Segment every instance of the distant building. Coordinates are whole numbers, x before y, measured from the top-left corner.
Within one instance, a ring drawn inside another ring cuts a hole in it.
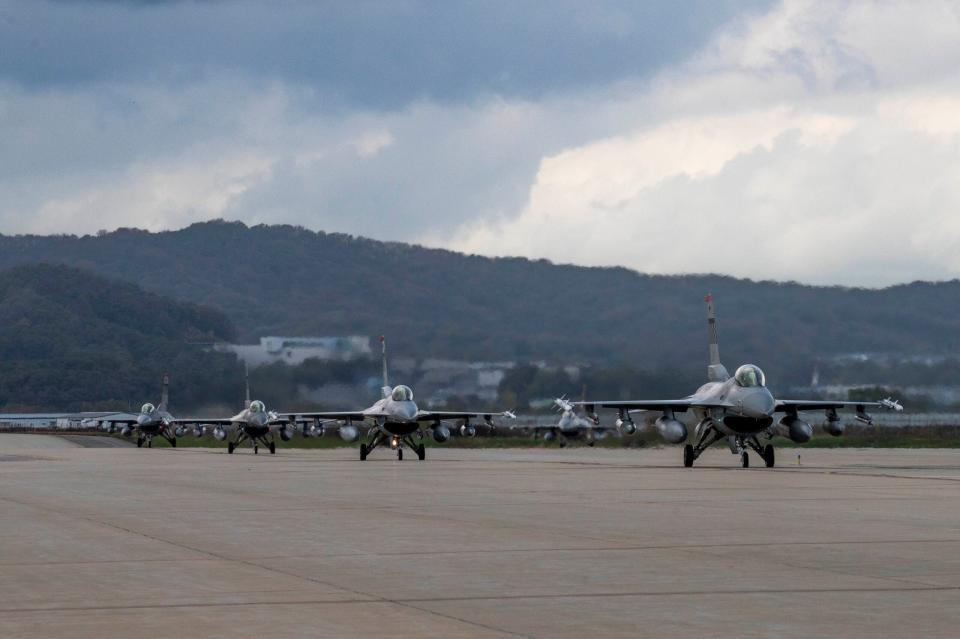
[[[136,419],[136,415],[112,411],[110,412],[56,413],[0,413],[0,428],[62,429],[94,428],[99,420],[109,417],[116,419]]]
[[[298,365],[311,358],[327,361],[348,361],[359,358],[369,357],[372,353],[369,336],[315,337],[290,337],[268,336],[260,338],[259,344],[248,345],[238,344],[218,344],[213,347],[218,351],[234,353],[240,359],[250,366],[255,367],[280,361],[293,365]]]

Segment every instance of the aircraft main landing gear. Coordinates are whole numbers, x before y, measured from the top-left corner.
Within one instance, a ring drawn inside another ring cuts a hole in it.
[[[422,442],[417,448],[418,459],[421,461],[425,460],[425,446]]]
[[[683,456],[683,461],[684,467],[691,468],[693,464],[695,458],[694,453],[694,447],[690,444],[684,445]]]
[[[762,456],[765,462],[766,468],[773,468],[775,464],[775,455],[774,448],[771,444],[767,444],[763,450]]]
[[[230,441],[229,443],[228,441],[228,454],[233,454],[234,450],[235,450],[235,446],[234,442]]]
[[[403,457],[403,450],[402,446],[398,446],[397,453],[397,457],[398,461],[402,461]]]
[[[360,459],[361,461],[365,461],[367,457],[368,453],[367,445],[365,443],[361,443],[360,448]]]
[[[741,453],[741,463],[743,468],[749,468],[749,457],[748,453],[745,451]]]

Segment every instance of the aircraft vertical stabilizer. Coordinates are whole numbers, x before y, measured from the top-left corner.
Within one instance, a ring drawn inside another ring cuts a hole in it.
[[[164,411],[168,410],[169,394],[169,388],[170,378],[169,374],[165,372],[162,377],[162,381],[161,400],[158,408]]]
[[[383,380],[382,393],[382,397],[386,398],[390,396],[392,390],[389,384],[387,358],[385,340],[385,336],[381,335],[380,340],[382,348],[382,376]]]
[[[249,378],[249,368],[247,363],[245,361],[245,406],[244,404],[245,409],[249,409],[251,405],[251,398]]]
[[[729,379],[729,373],[720,361],[719,350],[718,337],[716,325],[716,318],[712,294],[707,294],[704,299],[707,304],[710,361],[708,368],[708,381],[722,382]]]

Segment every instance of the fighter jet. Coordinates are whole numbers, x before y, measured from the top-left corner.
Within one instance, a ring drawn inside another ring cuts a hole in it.
[[[152,445],[153,437],[160,436],[167,440],[171,446],[176,447],[177,437],[183,435],[183,431],[178,431],[174,425],[176,420],[168,411],[169,391],[169,375],[164,373],[162,380],[161,400],[159,404],[146,403],[142,405],[141,410],[135,419],[125,419],[107,418],[100,421],[99,425],[108,432],[113,433],[119,428],[121,434],[125,437],[130,437],[135,431],[137,435],[137,446],[142,447],[145,443],[149,449]]]
[[[278,417],[285,417],[291,425],[306,420],[313,420],[313,426],[304,425],[304,434],[312,432],[321,436],[326,429],[336,429],[345,441],[354,442],[361,438],[360,428],[366,429],[367,441],[360,444],[360,460],[365,460],[372,451],[384,445],[397,452],[397,459],[402,460],[404,446],[416,453],[419,460],[425,460],[425,447],[422,441],[426,430],[430,430],[435,441],[439,443],[446,442],[452,434],[445,421],[461,420],[460,436],[472,437],[476,435],[476,427],[470,423],[471,419],[482,417],[485,424],[492,428],[492,418],[496,416],[511,419],[515,417],[512,412],[492,413],[427,411],[418,409],[411,387],[403,385],[389,386],[385,338],[381,335],[383,385],[381,391],[383,397],[367,409],[355,411],[291,413],[281,413]]]
[[[198,418],[176,420],[176,424],[182,427],[193,426],[198,437],[207,429],[212,429],[212,436],[219,441],[225,441],[232,432],[235,436],[228,444],[228,454],[232,454],[243,443],[248,442],[256,455],[261,445],[267,448],[272,455],[276,453],[276,435],[284,441],[292,440],[294,424],[290,420],[281,418],[276,412],[268,411],[264,403],[258,400],[251,401],[249,381],[247,374],[245,408],[233,417],[220,419]]]
[[[616,429],[598,425],[582,412],[582,407],[569,401],[565,396],[553,400],[554,407],[561,413],[559,420],[555,425],[526,427],[521,426],[517,428],[533,431],[535,436],[540,437],[547,442],[558,441],[560,448],[565,447],[570,440],[582,440],[592,447],[596,442],[604,439],[613,432],[623,435],[631,435],[637,432],[637,426],[632,422],[626,422]]]
[[[743,364],[731,377],[720,361],[714,309],[712,295],[707,296],[710,363],[707,370],[708,381],[691,396],[676,400],[596,401],[582,402],[594,423],[600,423],[595,411],[596,406],[618,410],[617,427],[633,424],[632,412],[655,411],[663,413],[654,423],[660,433],[669,443],[681,443],[687,440],[687,427],[675,417],[675,413],[692,411],[699,421],[695,429],[696,443],[685,445],[683,453],[683,465],[691,468],[695,460],[711,445],[725,439],[732,453],[740,456],[743,468],[749,467],[748,448],[760,455],[768,468],[775,465],[774,447],[768,443],[762,445],[761,440],[768,441],[776,435],[786,436],[796,443],[806,443],[812,436],[813,430],[810,424],[799,417],[800,411],[825,410],[825,419],[822,426],[829,435],[840,436],[845,429],[837,414],[837,409],[854,406],[858,421],[871,424],[873,418],[866,412],[867,406],[902,411],[902,406],[890,398],[874,402],[825,401],[815,400],[776,400],[767,388],[765,375],[760,368],[752,364]],[[783,416],[775,425],[774,415],[782,412]]]

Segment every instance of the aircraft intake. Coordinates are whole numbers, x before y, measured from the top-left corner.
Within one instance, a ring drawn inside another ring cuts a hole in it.
[[[469,424],[463,424],[460,429],[460,435],[463,437],[476,437],[476,428]]]
[[[451,433],[448,427],[443,425],[437,425],[433,427],[432,432],[434,440],[439,443],[443,443],[447,441],[450,437]]]
[[[662,437],[667,441],[671,443],[683,443],[687,438],[687,430],[685,425],[681,422],[673,418],[667,417],[661,417],[656,420],[655,425]]]
[[[344,425],[339,428],[339,434],[342,440],[349,443],[355,442],[359,437],[359,432],[358,428],[352,425]]]
[[[788,414],[781,419],[779,423],[781,434],[787,437],[796,443],[806,443],[811,439],[813,432],[812,426],[795,415]]]
[[[215,439],[219,441],[224,441],[227,437],[227,433],[225,429],[220,426],[214,428],[212,433]]]

